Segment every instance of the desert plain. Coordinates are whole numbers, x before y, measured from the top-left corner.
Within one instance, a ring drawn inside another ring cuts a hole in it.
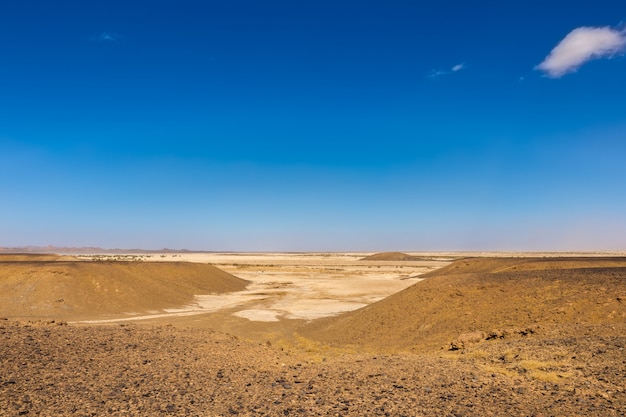
[[[238,253],[0,254],[0,416],[38,415],[43,416],[286,416],[626,416],[626,258],[623,254],[557,253]]]

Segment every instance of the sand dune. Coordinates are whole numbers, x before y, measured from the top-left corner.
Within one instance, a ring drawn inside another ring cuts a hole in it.
[[[464,335],[470,334],[497,337],[504,335],[522,334],[548,327],[559,327],[565,333],[569,326],[621,325],[626,319],[626,258],[560,259],[487,258],[483,259],[461,259],[444,268],[424,275],[430,277],[384,300],[359,310],[336,317],[322,319],[303,327],[300,331],[302,335],[331,345],[346,346],[362,346],[377,350],[437,350]]]
[[[79,261],[52,255],[2,255],[0,259],[0,316],[9,317],[54,318],[58,319],[99,318],[134,312],[154,311],[183,305],[192,301],[195,294],[219,293],[242,290],[248,282],[207,264],[176,262],[119,262],[111,261],[97,262]]]

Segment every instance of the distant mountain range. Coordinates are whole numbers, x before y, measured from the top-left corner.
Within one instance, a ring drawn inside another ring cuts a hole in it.
[[[117,248],[113,249],[108,249],[97,247],[61,247],[48,245],[50,246],[35,246],[13,247],[0,247],[0,253],[43,253],[66,254],[124,254],[129,253],[138,254],[161,253],[210,253],[210,251],[193,251],[185,249],[173,249],[165,248],[158,250],[134,249],[121,249]]]

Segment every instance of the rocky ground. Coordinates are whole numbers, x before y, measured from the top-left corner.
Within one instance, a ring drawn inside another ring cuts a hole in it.
[[[387,355],[328,351],[322,354],[309,345],[308,351],[248,341],[208,330],[175,328],[170,326],[69,326],[62,323],[33,323],[5,320],[0,323],[0,415],[79,416],[327,416],[620,416],[626,414],[626,400],[623,378],[626,373],[626,337],[603,336],[592,329],[577,339],[539,338],[529,335],[484,342],[462,350],[422,354]],[[564,352],[574,352],[574,358],[558,356]],[[533,361],[523,359],[533,351]]]
[[[159,306],[175,296],[183,300],[208,285],[227,292],[226,285],[244,286],[246,282],[207,265],[152,265],[139,263],[87,262],[42,259],[40,264],[16,264],[34,260],[6,260],[1,270],[3,306],[9,318],[0,320],[0,416],[325,416],[626,416],[626,258],[508,258],[462,259],[426,275],[426,279],[394,295],[359,310],[305,324],[297,320],[233,326],[237,319],[228,311],[176,322],[175,326],[156,321],[140,324],[93,325],[65,324],[65,315],[35,321],[29,302],[62,299],[103,314],[128,294],[135,294],[131,304],[149,301]],[[181,272],[198,271],[197,278],[168,291],[178,280]],[[45,312],[58,314],[61,309],[52,307]],[[21,304],[26,310],[15,313]]]

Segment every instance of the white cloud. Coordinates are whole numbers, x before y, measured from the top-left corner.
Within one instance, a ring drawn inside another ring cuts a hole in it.
[[[547,76],[554,78],[558,78],[567,73],[575,71],[582,65],[590,60],[614,56],[626,49],[626,32],[613,29],[609,27],[579,27],[568,34],[535,69],[545,72]]]
[[[455,65],[449,70],[433,69],[428,76],[430,78],[437,78],[451,73],[460,71],[461,70],[466,68],[465,64],[462,63],[460,64]]]

